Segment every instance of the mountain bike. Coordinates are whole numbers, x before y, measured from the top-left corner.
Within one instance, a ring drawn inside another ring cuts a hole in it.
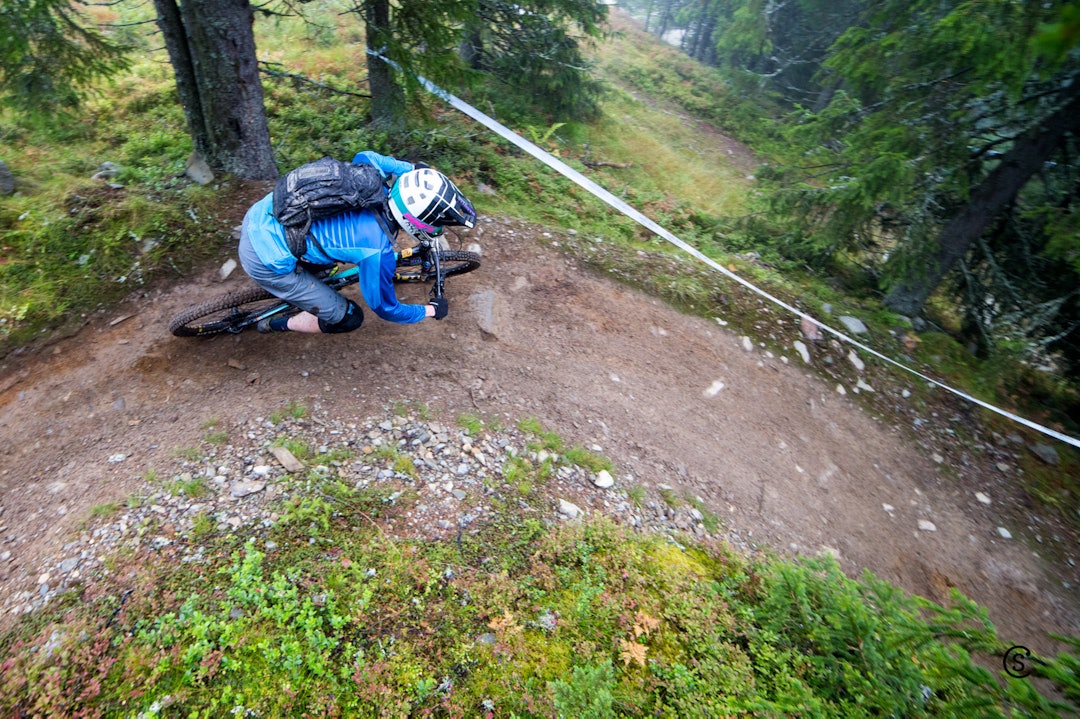
[[[254,327],[260,320],[282,314],[295,314],[301,310],[257,286],[251,286],[222,295],[186,309],[174,316],[169,323],[169,332],[178,337],[205,336],[227,333],[235,334]],[[435,239],[424,239],[414,246],[395,253],[396,259],[395,283],[433,283],[431,297],[443,297],[445,278],[470,272],[480,267],[480,254],[471,251],[442,248]],[[358,268],[354,266],[343,268],[334,266],[320,273],[320,279],[332,289],[339,291],[343,288],[358,282]]]

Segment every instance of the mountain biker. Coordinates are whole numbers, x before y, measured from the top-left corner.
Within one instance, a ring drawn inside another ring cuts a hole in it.
[[[377,216],[375,210],[367,209],[346,212],[311,222],[306,250],[299,261],[289,250],[283,225],[273,216],[273,192],[254,204],[244,216],[238,250],[242,267],[263,289],[303,310],[295,315],[259,321],[257,328],[262,333],[290,331],[333,334],[353,331],[361,327],[365,315],[358,304],[326,286],[315,274],[319,267],[329,267],[338,262],[356,264],[359,270],[359,288],[368,307],[381,319],[402,324],[416,323],[427,317],[442,319],[449,313],[445,297],[434,298],[426,305],[399,303],[393,287],[396,260],[393,242],[399,228],[417,239],[439,235],[444,226],[457,225],[473,228],[477,217],[472,205],[448,178],[422,162],[414,164],[366,150],[355,154],[352,163],[374,165],[385,178],[398,176],[389,191],[389,216]]]

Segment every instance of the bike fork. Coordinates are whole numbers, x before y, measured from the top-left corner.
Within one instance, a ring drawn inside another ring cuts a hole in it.
[[[432,292],[434,298],[438,299],[443,297],[444,285],[444,277],[441,268],[439,253],[437,250],[432,253],[433,255],[435,267],[435,280]]]

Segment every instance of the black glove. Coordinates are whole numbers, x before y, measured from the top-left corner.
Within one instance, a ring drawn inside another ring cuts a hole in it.
[[[419,161],[413,163],[414,170],[425,169],[429,169],[432,167],[425,162]]]
[[[439,297],[431,300],[429,304],[435,308],[435,312],[434,317],[436,320],[440,320],[446,317],[448,313],[448,305],[447,300],[443,297]]]

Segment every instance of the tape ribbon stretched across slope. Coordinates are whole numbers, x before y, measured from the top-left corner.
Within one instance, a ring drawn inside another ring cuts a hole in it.
[[[742,286],[799,317],[813,322],[827,332],[863,351],[968,401],[1023,425],[1080,449],[1080,440],[997,407],[945,384],[886,356],[849,336],[820,322],[815,318],[775,297],[740,277],[705,255],[608,191],[534,144],[528,141],[485,114],[419,75],[418,80],[426,90],[579,185],[646,228]],[[397,64],[376,53],[372,53],[400,70]]]

